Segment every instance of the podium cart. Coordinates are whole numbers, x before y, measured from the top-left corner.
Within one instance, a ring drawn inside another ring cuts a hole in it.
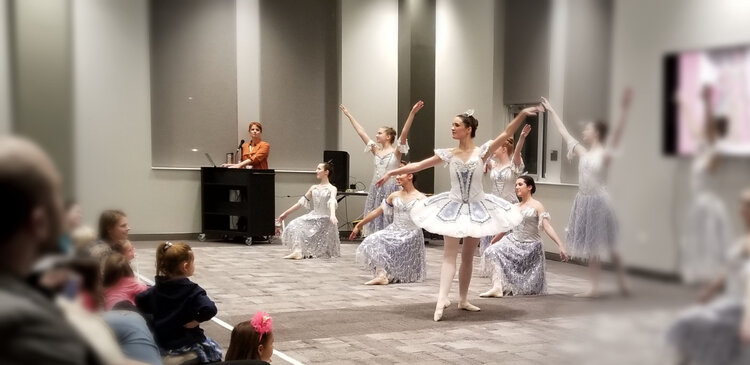
[[[202,242],[209,236],[219,236],[223,238],[244,237],[246,245],[251,245],[254,237],[269,237],[275,233],[275,170],[245,169],[233,169],[217,167],[201,167],[201,210],[202,232],[198,238]]]

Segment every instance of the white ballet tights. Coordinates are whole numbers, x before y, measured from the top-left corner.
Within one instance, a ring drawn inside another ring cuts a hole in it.
[[[448,295],[456,270],[456,264],[459,247],[459,238],[444,236],[444,250],[443,261],[441,271],[440,285],[436,309],[449,303]],[[459,304],[459,308],[470,310],[477,310],[479,309],[469,304],[467,300],[469,286],[473,272],[473,264],[474,252],[477,247],[479,242],[479,238],[465,237],[463,241],[461,257],[462,262],[459,271],[459,293],[460,299]]]

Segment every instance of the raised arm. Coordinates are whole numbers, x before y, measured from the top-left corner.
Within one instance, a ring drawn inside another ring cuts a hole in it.
[[[505,142],[508,137],[512,136],[528,115],[529,116],[537,115],[538,112],[543,112],[543,108],[539,106],[535,106],[533,107],[529,107],[524,109],[506,126],[505,130],[492,141],[488,150],[485,156],[481,156],[484,161],[490,156]]]
[[[421,110],[424,105],[424,102],[420,100],[414,105],[409,114],[400,135],[400,144],[404,146],[407,142],[407,137],[414,119],[415,115]]]
[[[436,154],[431,157],[416,163],[411,163],[405,166],[392,170],[386,172],[376,183],[378,187],[382,186],[390,177],[403,174],[415,173],[434,166],[438,165],[442,160]]]
[[[605,146],[611,149],[616,149],[621,139],[625,126],[627,122],[629,111],[632,99],[632,91],[630,88],[626,88],[624,92],[621,104],[621,111],[620,116],[616,123],[614,130],[609,139],[606,143]]]
[[[365,144],[367,144],[371,140],[364,129],[356,120],[344,105],[340,105],[340,108],[345,115],[349,120],[355,130]]]
[[[563,138],[566,144],[570,145],[576,142],[575,138],[570,134],[560,117],[552,107],[550,103],[546,98],[542,97],[542,104],[544,108],[550,112],[552,118],[551,118],[557,129]],[[586,149],[578,142],[573,149],[573,153],[579,156],[585,153]]]
[[[526,139],[532,128],[531,125],[527,124],[523,128],[518,141],[516,144],[513,157],[512,163],[517,166],[522,164],[522,160],[521,153]]]

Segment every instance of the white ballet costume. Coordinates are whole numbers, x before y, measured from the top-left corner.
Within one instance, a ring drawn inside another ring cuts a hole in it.
[[[717,184],[709,170],[711,161],[717,152],[711,147],[704,143],[699,146],[698,153],[692,161],[691,178],[691,203],[686,216],[681,239],[681,271],[683,281],[687,283],[695,283],[708,281],[718,274],[726,262],[725,254],[730,246],[732,236],[729,217],[726,206],[722,200],[711,188]]]
[[[442,159],[449,168],[451,179],[451,190],[422,200],[416,203],[411,211],[411,217],[417,226],[433,233],[456,238],[470,237],[479,238],[504,232],[522,222],[522,216],[518,207],[501,198],[491,194],[485,194],[482,185],[482,176],[486,162],[482,159],[490,153],[489,148],[492,142],[488,142],[476,148],[466,162],[453,155],[452,149],[436,149],[435,154]]]
[[[424,236],[421,228],[414,224],[409,214],[410,210],[419,199],[415,199],[405,202],[399,197],[394,197],[392,207],[385,199],[381,205],[385,214],[393,215],[393,222],[385,228],[365,238],[356,251],[356,260],[361,266],[374,272],[378,269],[384,269],[390,282],[408,283],[422,281],[426,275],[426,264]]]
[[[511,161],[510,164],[501,166],[497,164],[493,157],[490,162],[491,168],[489,176],[492,183],[492,194],[498,196],[513,204],[520,202],[515,192],[515,180],[524,173],[525,166],[522,160],[519,165]],[[480,239],[479,251],[475,254],[480,257],[480,271],[484,277],[489,274],[488,268],[484,259],[483,252],[489,247],[494,236],[485,236]]]
[[[365,204],[363,216],[367,214],[378,207],[390,194],[401,189],[394,177],[389,178],[380,188],[375,184],[386,172],[400,167],[400,161],[396,157],[396,150],[403,154],[408,153],[409,149],[408,141],[402,146],[398,138],[393,145],[395,150],[382,156],[377,156],[376,149],[376,143],[370,139],[364,151],[373,153],[374,163],[374,171],[367,198]],[[384,228],[392,222],[392,216],[383,214],[364,226],[362,232],[363,236],[367,236]]]
[[[546,292],[545,266],[545,256],[540,231],[544,218],[550,219],[550,214],[546,212],[539,214],[534,207],[526,207],[520,210],[524,218],[521,224],[513,228],[512,232],[507,234],[498,242],[488,247],[483,254],[488,266],[494,284],[501,283],[504,292],[516,295],[531,295],[542,294]]]
[[[618,227],[616,217],[610,196],[606,188],[607,168],[605,160],[609,152],[604,149],[594,149],[588,151],[579,158],[579,190],[575,198],[566,230],[566,245],[571,256],[586,259],[597,257],[604,253],[614,253],[617,241]],[[572,157],[574,148],[579,143],[575,141],[569,145],[568,158]]]
[[[303,195],[298,202],[302,206],[311,211],[295,219],[287,225],[282,233],[281,238],[283,245],[289,247],[292,252],[299,251],[304,258],[328,258],[340,256],[340,241],[338,227],[331,222],[330,217],[331,206],[336,207],[337,203],[335,195],[331,193],[331,189],[326,186],[316,185],[311,189],[312,201]]]
[[[728,250],[726,277],[724,292],[706,304],[693,306],[681,312],[677,319],[670,327],[667,333],[667,341],[678,350],[681,355],[686,357],[690,364],[705,365],[711,365],[746,364],[750,363],[750,347],[743,345],[739,337],[740,327],[746,307],[745,300],[750,272],[750,258],[745,251],[743,242],[739,242]]]

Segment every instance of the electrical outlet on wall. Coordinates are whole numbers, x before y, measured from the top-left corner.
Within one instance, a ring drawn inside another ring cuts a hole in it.
[[[551,151],[550,160],[553,161],[557,161],[558,159],[558,152],[557,150],[553,150]]]

